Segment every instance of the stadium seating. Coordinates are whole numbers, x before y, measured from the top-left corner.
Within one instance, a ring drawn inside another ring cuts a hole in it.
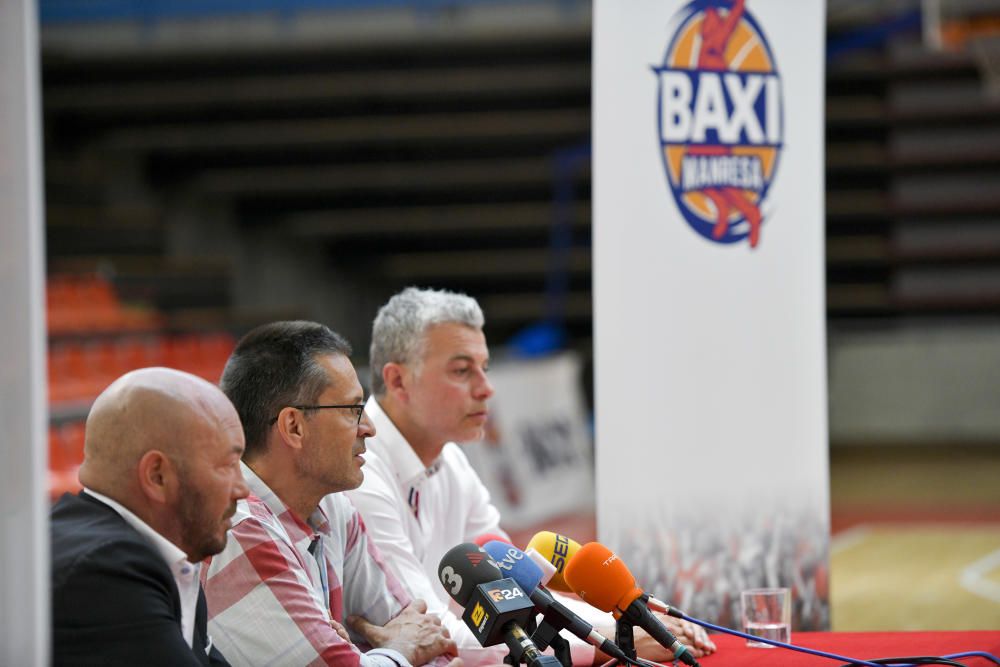
[[[84,419],[94,398],[119,376],[133,369],[150,366],[166,366],[187,371],[217,383],[227,358],[235,345],[234,337],[226,331],[208,331],[177,333],[164,331],[162,314],[148,307],[123,306],[111,282],[96,275],[53,275],[48,278],[47,295],[50,339],[48,354],[48,381],[50,406],[49,457],[50,491],[52,498],[78,489],[77,470],[83,457]]]

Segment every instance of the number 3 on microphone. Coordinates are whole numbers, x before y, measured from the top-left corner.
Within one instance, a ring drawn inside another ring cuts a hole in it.
[[[454,571],[454,569],[450,566],[445,566],[440,572],[440,578],[443,585],[452,595],[456,595],[462,587],[462,577]]]

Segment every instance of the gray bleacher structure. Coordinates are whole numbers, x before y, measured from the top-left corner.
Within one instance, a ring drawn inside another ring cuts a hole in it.
[[[387,295],[409,283],[470,291],[484,304],[490,341],[499,344],[547,317],[564,326],[569,347],[590,351],[590,172],[586,158],[560,169],[560,155],[586,155],[590,129],[590,25],[586,2],[456,3],[423,14],[402,3],[353,13],[232,19],[244,32],[225,29],[226,18],[106,26],[53,24],[42,35],[49,257],[50,271],[99,266],[113,272],[124,295],[151,299],[183,323],[220,323],[235,328],[276,315],[328,320],[365,350],[371,316]],[[877,335],[889,344],[933,331],[935,350],[972,335],[1000,340],[1000,100],[987,94],[972,54],[928,49],[916,28],[834,55],[827,64],[826,235],[833,441],[902,440],[922,434],[920,417],[905,402],[868,407],[893,429],[853,422],[855,386],[880,386],[873,364],[841,363]],[[933,357],[919,346],[876,372],[932,385],[964,355]],[[830,44],[885,16],[831,17]],[[975,396],[986,406],[1000,388],[1000,377],[980,373]],[[984,427],[973,439],[1000,441],[1000,422]],[[505,4],[537,13],[503,12]]]

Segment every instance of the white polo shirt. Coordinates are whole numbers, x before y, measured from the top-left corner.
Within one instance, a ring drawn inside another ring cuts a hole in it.
[[[345,493],[363,517],[369,535],[381,551],[387,563],[412,596],[427,601],[428,612],[439,616],[455,641],[467,667],[500,663],[507,650],[505,644],[483,649],[461,618],[462,610],[449,596],[438,579],[437,569],[443,555],[454,546],[489,533],[505,535],[501,528],[499,512],[491,502],[489,493],[458,444],[447,443],[436,460],[427,468],[373,396],[366,402],[366,413],[376,428],[376,436],[366,439],[364,481],[359,488]],[[593,647],[573,637],[570,641],[574,664],[592,664],[594,656]]]

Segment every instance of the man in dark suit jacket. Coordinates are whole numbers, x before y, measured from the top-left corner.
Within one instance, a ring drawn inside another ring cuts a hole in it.
[[[198,578],[200,562],[224,549],[236,501],[249,494],[238,465],[244,447],[242,429],[235,409],[219,388],[191,375],[166,368],[136,370],[120,378],[98,397],[87,419],[84,462],[79,473],[84,489],[78,496],[65,495],[51,510],[53,665],[148,666],[229,665],[206,633],[206,603]]]

